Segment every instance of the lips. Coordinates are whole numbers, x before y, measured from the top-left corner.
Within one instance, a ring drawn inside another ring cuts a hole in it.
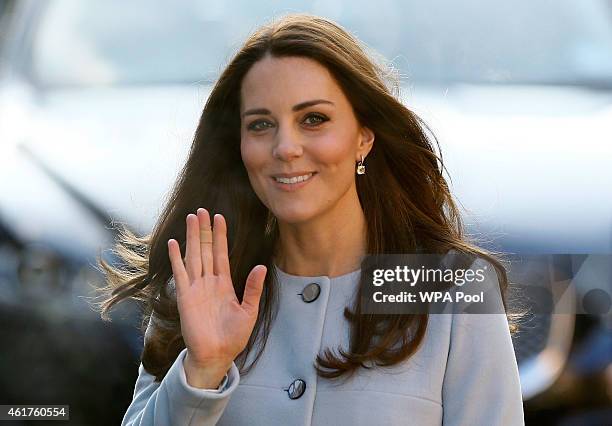
[[[278,176],[274,177],[275,180],[280,183],[287,184],[296,184],[307,180],[311,178],[314,174],[315,173],[306,173],[308,174],[299,175],[291,177],[282,177]]]
[[[317,173],[313,171],[298,171],[300,172],[284,173],[280,173],[272,175],[273,178],[290,178],[302,176]]]
[[[271,176],[271,180],[272,180],[276,188],[285,191],[294,191],[301,188],[311,182],[316,175],[316,172],[301,172],[303,173],[282,174]]]

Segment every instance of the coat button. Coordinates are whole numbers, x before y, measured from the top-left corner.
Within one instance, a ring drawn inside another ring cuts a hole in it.
[[[320,293],[320,286],[316,283],[311,283],[304,287],[304,288],[301,294],[302,300],[307,303],[309,303],[317,299]]]
[[[306,382],[304,380],[300,379],[296,379],[291,384],[286,390],[290,399],[296,399],[300,398],[303,394],[305,390],[306,386]]]

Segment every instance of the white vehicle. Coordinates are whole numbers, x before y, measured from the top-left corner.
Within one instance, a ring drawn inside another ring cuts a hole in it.
[[[289,1],[281,8],[268,1],[129,1],[84,2],[79,0],[23,1],[8,2],[0,26],[0,191],[0,304],[15,305],[43,298],[44,306],[73,310],[74,315],[95,316],[78,296],[92,294],[82,283],[96,277],[92,267],[101,247],[109,247],[113,240],[111,222],[121,221],[138,233],[148,233],[187,154],[199,116],[215,78],[249,31],[276,13],[302,11],[333,18],[390,60],[400,73],[402,101],[426,121],[439,141],[454,193],[465,209],[470,232],[484,236],[487,248],[506,252],[562,254],[574,279],[585,262],[597,275],[581,276],[581,288],[561,307],[563,315],[540,315],[515,341],[525,402],[545,394],[568,366],[572,341],[585,334],[595,343],[583,349],[605,364],[612,362],[612,354],[602,354],[601,341],[610,342],[611,329],[599,316],[577,315],[584,291],[601,287],[610,276],[605,259],[588,256],[612,254],[612,11],[605,0],[518,2],[495,0],[376,2],[331,0],[323,2]]]

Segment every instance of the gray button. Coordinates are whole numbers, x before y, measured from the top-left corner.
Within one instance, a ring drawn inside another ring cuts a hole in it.
[[[304,287],[304,288],[301,294],[302,300],[307,303],[309,303],[317,299],[320,293],[320,286],[316,283],[311,283]]]
[[[300,379],[296,379],[291,384],[286,390],[290,399],[296,399],[300,398],[303,394],[306,388],[306,383],[304,380]]]

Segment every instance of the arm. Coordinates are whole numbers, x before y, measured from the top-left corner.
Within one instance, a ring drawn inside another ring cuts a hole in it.
[[[186,246],[184,259],[177,239],[170,239],[167,244],[180,320],[181,334],[186,347],[178,356],[160,383],[156,383],[141,366],[135,388],[133,400],[124,417],[122,425],[214,425],[219,420],[240,380],[238,369],[233,361],[245,348],[253,331],[258,315],[260,300],[267,272],[265,265],[256,265],[247,276],[242,301],[238,301],[232,280],[227,241],[227,225],[223,216],[219,214],[214,215],[214,230],[208,210],[199,207],[196,215],[189,213],[186,218]],[[229,365],[226,387],[213,391],[192,386],[208,387],[210,383],[218,384],[225,369]],[[208,360],[232,360],[214,368]],[[186,365],[191,382],[187,383]],[[203,371],[209,368],[217,371],[213,373]],[[152,330],[150,321],[147,331]]]
[[[478,425],[495,426],[507,426],[524,425],[524,415],[518,367],[505,313],[488,314],[460,313],[453,314],[449,352],[443,386],[443,425],[472,426]],[[493,267],[489,263],[485,286],[485,301],[488,296],[487,312],[504,312],[498,281]]]
[[[233,362],[231,367],[218,389],[201,389],[190,386],[187,382],[183,362],[188,350],[183,349],[161,382],[154,382],[155,377],[147,372],[140,363],[132,401],[125,414],[121,426],[150,425],[215,425],[222,414],[233,392],[238,385],[240,376],[236,366]],[[151,326],[149,322],[148,332]]]

